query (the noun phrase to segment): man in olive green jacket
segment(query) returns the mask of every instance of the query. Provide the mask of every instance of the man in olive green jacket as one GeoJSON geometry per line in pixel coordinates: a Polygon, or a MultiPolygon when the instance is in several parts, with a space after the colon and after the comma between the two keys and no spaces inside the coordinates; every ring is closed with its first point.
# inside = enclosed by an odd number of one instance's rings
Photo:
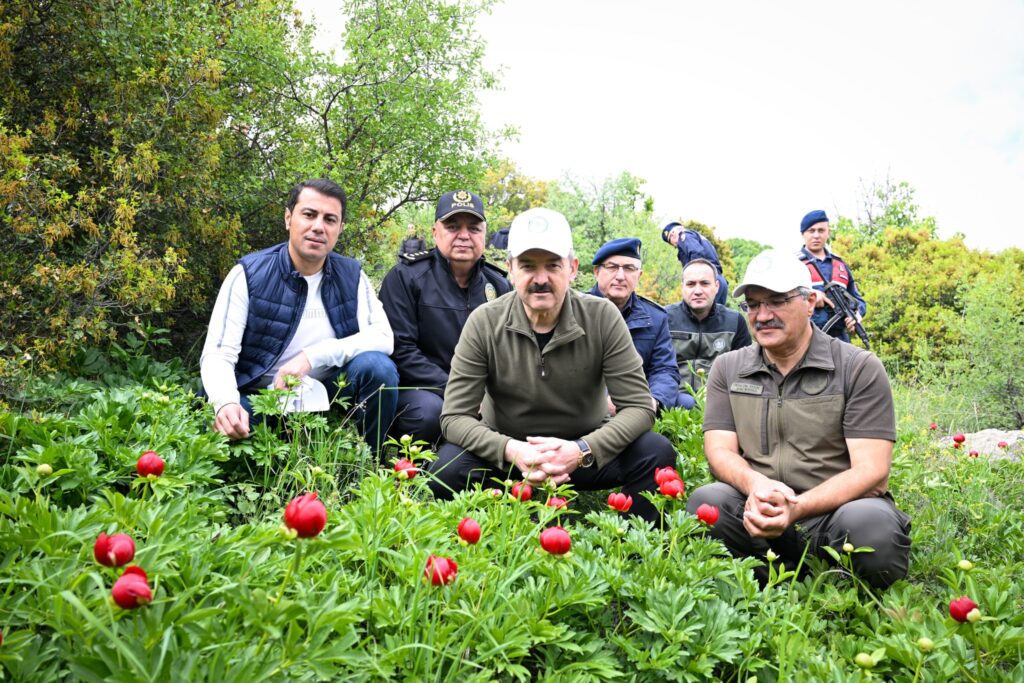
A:
{"type": "Polygon", "coordinates": [[[637,493],[655,490],[654,469],[676,464],[676,453],[666,438],[650,431],[655,418],[653,403],[641,362],[620,312],[610,301],[569,290],[578,269],[568,222],[560,213],[537,207],[517,216],[509,231],[510,276],[516,290],[476,309],[467,320],[453,357],[440,421],[445,441],[430,469],[434,477],[430,485],[436,497],[445,498],[476,483],[487,484],[513,475],[534,484],[571,484],[580,489],[618,488],[633,496],[633,512],[650,521],[656,520],[656,509],[637,493]],[[607,418],[607,396],[618,407],[615,417],[607,418]]]}
{"type": "Polygon", "coordinates": [[[910,521],[888,495],[888,478],[896,433],[892,393],[884,368],[873,354],[833,338],[811,325],[816,300],[807,269],[794,255],[769,249],[753,259],[734,297],[746,296],[742,305],[758,344],[717,357],[708,378],[704,425],[704,450],[712,472],[719,481],[692,492],[686,507],[692,514],[702,503],[719,507],[720,517],[711,530],[735,556],[765,556],[770,550],[792,568],[805,552],[828,559],[825,544],[842,553],[852,548],[870,547],[872,551],[851,554],[853,570],[874,587],[883,588],[906,575],[909,563],[910,521]]]}

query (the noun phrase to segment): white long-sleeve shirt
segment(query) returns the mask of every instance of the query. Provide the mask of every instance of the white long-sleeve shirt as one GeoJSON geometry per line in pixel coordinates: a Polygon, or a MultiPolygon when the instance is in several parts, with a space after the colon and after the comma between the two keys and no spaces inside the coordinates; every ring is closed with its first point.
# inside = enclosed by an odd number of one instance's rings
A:
{"type": "MultiPolygon", "coordinates": [[[[356,354],[368,351],[378,351],[390,355],[393,350],[393,334],[385,313],[365,273],[361,272],[358,287],[357,317],[359,332],[344,338],[336,338],[325,311],[320,292],[322,272],[306,277],[308,288],[306,303],[295,335],[275,365],[264,377],[264,386],[270,386],[278,369],[303,350],[312,366],[310,375],[321,380],[329,368],[343,366],[356,354]]],[[[235,368],[241,349],[241,343],[247,320],[249,302],[247,282],[243,267],[239,264],[234,266],[222,284],[212,314],[201,358],[201,376],[205,390],[216,411],[227,403],[239,403],[240,397],[235,376],[235,368]]]]}

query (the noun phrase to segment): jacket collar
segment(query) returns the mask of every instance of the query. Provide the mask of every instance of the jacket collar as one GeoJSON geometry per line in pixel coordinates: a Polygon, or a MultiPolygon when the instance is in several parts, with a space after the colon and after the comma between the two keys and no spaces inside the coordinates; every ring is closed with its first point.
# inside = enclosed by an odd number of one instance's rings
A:
{"type": "MultiPolygon", "coordinates": [[[[574,311],[575,303],[583,294],[569,288],[550,341],[545,347],[544,353],[584,335],[587,333],[577,322],[574,311]]],[[[525,311],[525,306],[516,291],[513,296],[509,296],[508,312],[505,325],[506,330],[520,334],[534,339],[535,335],[525,311]]]]}
{"type": "MultiPolygon", "coordinates": [[[[835,366],[831,351],[831,337],[812,325],[812,337],[811,342],[803,357],[789,374],[805,368],[811,368],[834,372],[835,366]]],[[[747,348],[738,372],[739,376],[749,376],[762,372],[770,372],[762,349],[756,341],[747,348]]]]}
{"type": "MultiPolygon", "coordinates": [[[[290,257],[289,248],[289,243],[287,241],[279,245],[278,262],[278,266],[283,276],[292,279],[301,278],[302,276],[294,265],[290,257]]],[[[328,252],[325,258],[324,264],[321,271],[326,279],[332,275],[331,256],[332,252],[328,252]]]]}

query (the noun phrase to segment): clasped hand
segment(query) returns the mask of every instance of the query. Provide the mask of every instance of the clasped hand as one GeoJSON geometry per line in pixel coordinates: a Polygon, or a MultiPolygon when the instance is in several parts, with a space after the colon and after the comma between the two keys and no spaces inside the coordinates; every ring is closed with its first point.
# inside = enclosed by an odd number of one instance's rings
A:
{"type": "Polygon", "coordinates": [[[766,479],[752,489],[746,501],[743,518],[743,525],[752,538],[777,538],[796,520],[795,507],[800,500],[792,489],[781,482],[766,479]]]}
{"type": "Polygon", "coordinates": [[[580,451],[575,442],[551,437],[527,437],[526,442],[513,439],[508,442],[505,449],[506,460],[514,463],[522,473],[525,480],[537,484],[548,481],[555,485],[560,485],[566,482],[578,465],[580,451]]]}

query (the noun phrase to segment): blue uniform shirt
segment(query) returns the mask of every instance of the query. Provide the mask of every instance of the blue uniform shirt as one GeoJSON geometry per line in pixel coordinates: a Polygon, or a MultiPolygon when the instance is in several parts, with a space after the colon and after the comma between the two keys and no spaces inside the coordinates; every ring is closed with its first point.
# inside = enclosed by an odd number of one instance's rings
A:
{"type": "MultiPolygon", "coordinates": [[[[643,362],[643,368],[652,395],[662,409],[676,407],[680,378],[668,326],[668,317],[663,307],[633,293],[621,312],[629,330],[635,347],[643,362]]],[[[603,298],[602,294],[596,285],[588,293],[603,298]]]]}

